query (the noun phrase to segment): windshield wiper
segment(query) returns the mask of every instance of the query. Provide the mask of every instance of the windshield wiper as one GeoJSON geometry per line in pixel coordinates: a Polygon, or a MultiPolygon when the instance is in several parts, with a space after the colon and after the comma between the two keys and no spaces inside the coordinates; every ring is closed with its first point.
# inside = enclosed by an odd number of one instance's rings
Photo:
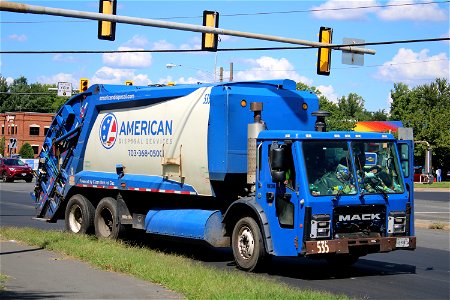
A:
{"type": "Polygon", "coordinates": [[[339,189],[337,193],[333,199],[332,198],[333,203],[335,201],[339,201],[339,200],[344,193],[342,189],[339,189]]]}
{"type": "Polygon", "coordinates": [[[388,196],[384,189],[380,187],[377,185],[375,185],[375,190],[379,191],[382,195],[385,201],[389,200],[388,199],[388,196]]]}

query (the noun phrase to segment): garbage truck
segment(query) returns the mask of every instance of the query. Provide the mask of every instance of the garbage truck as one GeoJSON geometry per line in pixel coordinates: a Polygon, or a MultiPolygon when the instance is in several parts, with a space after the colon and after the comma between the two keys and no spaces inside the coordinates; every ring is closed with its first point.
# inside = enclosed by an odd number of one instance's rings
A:
{"type": "Polygon", "coordinates": [[[372,253],[416,249],[416,239],[414,235],[413,148],[412,139],[396,139],[392,134],[364,132],[326,132],[326,112],[320,111],[317,97],[313,92],[296,90],[296,83],[288,79],[245,82],[225,82],[205,84],[138,86],[97,84],[68,100],[57,113],[47,133],[39,157],[39,166],[35,189],[31,194],[36,206],[36,218],[52,222],[64,219],[67,232],[82,234],[94,234],[99,238],[118,239],[130,230],[138,229],[158,237],[170,237],[180,241],[197,240],[215,247],[231,247],[238,268],[249,272],[258,269],[274,256],[326,259],[331,263],[352,264],[360,257],[372,253]]]}

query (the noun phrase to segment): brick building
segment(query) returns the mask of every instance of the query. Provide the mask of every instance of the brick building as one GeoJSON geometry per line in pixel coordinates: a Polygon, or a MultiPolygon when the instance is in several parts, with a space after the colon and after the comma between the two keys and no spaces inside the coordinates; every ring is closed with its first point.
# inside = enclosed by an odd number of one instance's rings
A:
{"type": "Polygon", "coordinates": [[[41,149],[44,138],[50,126],[55,114],[49,113],[19,112],[0,113],[0,138],[5,137],[5,149],[4,153],[0,153],[4,156],[7,156],[18,153],[23,144],[27,142],[32,146],[36,158],[41,149]],[[11,139],[16,139],[16,148],[10,150],[9,148],[11,139]]]}

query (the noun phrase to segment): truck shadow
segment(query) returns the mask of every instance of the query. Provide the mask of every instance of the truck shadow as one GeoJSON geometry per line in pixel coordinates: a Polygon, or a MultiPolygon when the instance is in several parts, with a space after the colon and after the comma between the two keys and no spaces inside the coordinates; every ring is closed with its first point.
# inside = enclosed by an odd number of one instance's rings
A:
{"type": "MultiPolygon", "coordinates": [[[[271,261],[258,273],[287,278],[306,280],[315,280],[345,279],[357,277],[384,276],[403,274],[416,274],[416,266],[405,264],[400,264],[375,260],[363,257],[358,260],[354,265],[343,267],[335,267],[328,264],[325,260],[317,259],[310,259],[302,257],[273,257],[271,261]]],[[[208,266],[232,271],[237,269],[234,260],[231,248],[215,248],[201,242],[178,238],[174,239],[163,238],[145,233],[135,233],[131,236],[128,236],[124,241],[132,245],[137,245],[160,251],[167,253],[179,255],[204,263],[208,266]]]]}
{"type": "Polygon", "coordinates": [[[329,264],[324,260],[320,260],[304,258],[274,258],[266,270],[266,273],[270,275],[306,280],[318,280],[341,279],[345,279],[358,277],[381,276],[385,276],[403,274],[416,274],[416,266],[404,264],[399,264],[388,262],[378,261],[361,258],[353,265],[349,266],[336,267],[329,264]]]}

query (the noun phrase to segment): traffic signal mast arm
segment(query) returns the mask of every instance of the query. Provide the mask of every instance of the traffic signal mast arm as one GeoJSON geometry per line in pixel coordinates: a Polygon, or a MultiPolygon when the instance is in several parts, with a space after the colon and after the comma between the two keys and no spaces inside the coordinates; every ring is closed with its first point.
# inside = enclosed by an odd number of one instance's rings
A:
{"type": "Polygon", "coordinates": [[[319,48],[321,47],[330,48],[336,50],[343,50],[354,53],[375,55],[375,50],[351,46],[339,46],[334,44],[330,44],[277,36],[230,30],[205,26],[164,21],[106,14],[63,9],[40,6],[30,5],[14,2],[0,1],[0,11],[7,11],[21,13],[26,13],[52,15],[95,20],[138,25],[188,31],[225,35],[278,42],[315,47],[319,48]]]}

